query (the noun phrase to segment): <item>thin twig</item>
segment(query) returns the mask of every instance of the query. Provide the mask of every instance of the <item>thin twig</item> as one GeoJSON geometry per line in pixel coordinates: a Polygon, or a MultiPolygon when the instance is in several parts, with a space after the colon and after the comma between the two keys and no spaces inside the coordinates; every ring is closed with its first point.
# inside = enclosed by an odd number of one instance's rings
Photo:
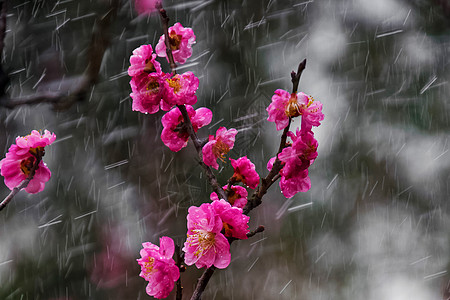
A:
{"type": "Polygon", "coordinates": [[[191,300],[200,300],[201,298],[201,296],[205,289],[216,268],[217,267],[212,266],[204,271],[204,272],[198,281],[197,284],[196,288],[191,298],[191,300]]]}
{"type": "MultiPolygon", "coordinates": [[[[176,264],[180,271],[180,273],[184,271],[184,266],[182,266],[183,259],[181,254],[181,250],[179,245],[175,245],[176,263],[176,264]]],[[[176,291],[176,300],[182,300],[182,294],[183,288],[181,282],[181,273],[180,276],[176,283],[177,290],[176,291]]]]}
{"type": "MultiPolygon", "coordinates": [[[[209,183],[213,189],[219,196],[222,199],[228,199],[225,193],[222,188],[219,184],[213,172],[210,167],[206,165],[203,161],[202,148],[202,143],[197,136],[196,132],[194,130],[186,108],[184,105],[177,105],[183,117],[184,121],[184,125],[187,130],[190,137],[198,154],[201,166],[203,167],[209,183]]],[[[170,20],[165,10],[160,2],[155,6],[159,9],[160,17],[165,37],[166,52],[169,63],[173,74],[176,74],[176,67],[170,45],[170,38],[168,30],[170,20]]]]}
{"type": "MultiPolygon", "coordinates": [[[[244,214],[248,214],[251,210],[258,206],[262,203],[262,199],[265,194],[272,184],[275,183],[278,178],[281,178],[278,175],[283,166],[281,161],[279,160],[278,156],[287,145],[286,141],[290,126],[291,122],[291,118],[289,118],[288,124],[284,130],[281,138],[279,148],[276,157],[275,161],[271,170],[268,175],[264,178],[262,178],[260,183],[255,192],[251,196],[243,210],[244,214]]],[[[299,64],[297,72],[293,71],[291,73],[291,79],[293,86],[292,93],[297,93],[299,82],[303,71],[306,67],[306,58],[299,64]]]]}
{"type": "Polygon", "coordinates": [[[174,60],[170,44],[170,36],[168,31],[170,18],[167,15],[166,11],[162,6],[162,5],[159,1],[156,5],[156,7],[159,11],[161,21],[165,37],[166,54],[173,74],[176,74],[176,70],[177,66],[174,60]]]}
{"type": "Polygon", "coordinates": [[[259,226],[255,229],[256,230],[250,232],[246,234],[248,238],[252,237],[258,233],[260,233],[264,231],[265,229],[266,228],[262,225],[261,225],[259,226]]]}
{"type": "MultiPolygon", "coordinates": [[[[42,103],[49,103],[53,104],[55,109],[60,110],[68,108],[78,101],[85,99],[89,92],[97,81],[100,68],[105,52],[110,43],[110,36],[108,29],[116,16],[120,5],[120,0],[112,0],[110,10],[103,16],[98,18],[88,49],[87,60],[87,67],[79,82],[76,86],[68,85],[67,89],[59,91],[49,91],[39,92],[33,95],[21,97],[12,98],[4,94],[0,99],[0,106],[11,109],[23,105],[32,105],[42,103]]],[[[1,37],[1,20],[0,22],[0,39],[1,37]]]]}
{"type": "MultiPolygon", "coordinates": [[[[288,126],[284,130],[281,139],[279,148],[272,169],[266,177],[261,179],[261,182],[256,190],[248,201],[243,210],[243,214],[248,214],[252,209],[260,205],[263,197],[266,193],[268,189],[280,176],[278,176],[280,171],[283,167],[281,162],[278,158],[278,156],[286,146],[287,134],[291,123],[291,119],[289,119],[288,126]]],[[[206,269],[198,282],[191,300],[199,300],[208,283],[210,278],[214,274],[215,267],[213,267],[206,269]]],[[[298,86],[301,75],[306,66],[306,58],[299,65],[297,74],[294,71],[291,73],[293,86],[293,93],[297,91],[298,86]]],[[[259,226],[253,235],[264,230],[264,226],[259,226]]]]}
{"type": "Polygon", "coordinates": [[[206,165],[203,161],[202,146],[201,142],[198,138],[194,130],[186,108],[184,105],[178,105],[178,107],[183,116],[184,122],[196,150],[197,151],[200,163],[206,174],[209,183],[213,189],[218,195],[222,199],[228,200],[225,192],[221,186],[218,182],[213,172],[210,167],[206,165]]]}
{"type": "Polygon", "coordinates": [[[13,188],[9,194],[0,204],[0,211],[6,207],[7,205],[14,197],[19,191],[27,187],[30,182],[33,178],[37,169],[38,169],[39,164],[43,158],[39,155],[38,155],[34,157],[36,158],[36,159],[34,164],[30,171],[30,173],[28,177],[20,183],[17,187],[13,188]]]}

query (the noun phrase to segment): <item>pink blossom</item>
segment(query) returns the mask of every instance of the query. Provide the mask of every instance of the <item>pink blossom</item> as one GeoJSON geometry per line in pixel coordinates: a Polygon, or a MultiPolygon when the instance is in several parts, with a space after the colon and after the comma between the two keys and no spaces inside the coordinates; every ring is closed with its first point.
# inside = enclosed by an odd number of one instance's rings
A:
{"type": "Polygon", "coordinates": [[[246,239],[248,238],[246,234],[249,232],[248,225],[249,217],[243,214],[241,209],[237,207],[232,207],[229,202],[228,202],[223,199],[213,201],[212,206],[214,208],[215,212],[221,219],[223,223],[224,235],[227,237],[232,237],[240,239],[246,239]]]}
{"type": "Polygon", "coordinates": [[[185,252],[185,264],[190,265],[194,264],[199,268],[215,266],[220,269],[226,268],[229,264],[231,259],[230,246],[226,237],[220,232],[223,227],[222,219],[217,215],[213,207],[210,203],[204,203],[199,207],[191,206],[188,211],[187,222],[187,226],[188,230],[187,235],[187,239],[182,250],[185,252]]]}
{"type": "Polygon", "coordinates": [[[197,97],[195,93],[198,88],[199,84],[199,79],[191,72],[189,71],[183,74],[177,74],[171,78],[167,78],[164,82],[164,92],[163,99],[167,104],[171,106],[176,105],[182,105],[186,104],[191,105],[195,104],[197,101],[197,97]]]}
{"type": "MultiPolygon", "coordinates": [[[[5,158],[0,161],[0,174],[5,177],[4,181],[6,186],[11,190],[18,185],[29,176],[37,158],[45,155],[45,147],[53,143],[56,138],[55,134],[45,130],[42,136],[38,131],[34,130],[29,135],[16,138],[16,144],[11,145],[5,158]]],[[[41,160],[36,170],[33,178],[25,189],[26,192],[34,194],[40,192],[44,189],[46,182],[51,178],[51,173],[44,162],[41,160]]]]}
{"type": "Polygon", "coordinates": [[[151,45],[143,45],[133,50],[133,54],[130,58],[130,66],[128,69],[128,76],[134,76],[138,75],[143,72],[150,73],[154,72],[158,74],[162,72],[161,70],[160,63],[156,61],[156,54],[153,54],[153,50],[151,45]]]}
{"type": "Polygon", "coordinates": [[[306,131],[310,130],[314,126],[319,126],[321,121],[325,118],[322,112],[322,103],[319,101],[314,101],[313,97],[300,92],[298,95],[298,111],[302,117],[301,124],[301,130],[306,131]]]}
{"type": "Polygon", "coordinates": [[[282,175],[279,185],[281,190],[283,194],[286,198],[290,198],[299,192],[304,192],[308,191],[311,187],[311,181],[308,175],[308,169],[303,170],[299,170],[294,177],[287,178],[282,175]]]}
{"type": "MultiPolygon", "coordinates": [[[[227,193],[228,201],[232,206],[240,208],[242,208],[246,206],[248,193],[246,189],[242,186],[232,185],[230,191],[227,191],[228,187],[226,184],[223,188],[227,193]]],[[[219,198],[215,192],[211,193],[210,198],[212,201],[217,200],[219,200],[219,198]]]]}
{"type": "Polygon", "coordinates": [[[159,2],[161,2],[161,0],[135,0],[135,8],[138,14],[142,14],[147,15],[157,10],[156,5],[159,2]]]}
{"type": "Polygon", "coordinates": [[[174,243],[172,239],[168,237],[160,237],[160,247],[159,247],[149,242],[142,243],[143,247],[140,252],[141,258],[137,260],[141,268],[141,272],[139,275],[149,282],[146,289],[147,294],[159,299],[166,298],[172,290],[174,286],[174,282],[178,280],[180,273],[172,257],[174,253],[174,243]]]}
{"type": "Polygon", "coordinates": [[[140,74],[133,77],[130,83],[132,89],[132,93],[130,95],[133,100],[132,107],[133,111],[139,111],[139,112],[152,114],[158,112],[161,105],[161,109],[166,110],[170,110],[172,106],[170,106],[163,101],[162,100],[164,79],[168,76],[163,73],[159,74],[155,73],[151,73],[149,74],[144,72],[140,74]]]}
{"type": "Polygon", "coordinates": [[[234,182],[241,182],[246,185],[252,189],[256,188],[259,182],[260,178],[255,169],[255,165],[245,156],[235,160],[230,158],[232,165],[234,169],[234,173],[231,180],[234,182]]]}
{"type": "Polygon", "coordinates": [[[276,157],[271,157],[273,158],[270,158],[267,164],[267,168],[270,172],[272,170],[273,166],[274,162],[275,164],[276,157]]]}
{"type": "Polygon", "coordinates": [[[233,128],[228,130],[224,127],[220,127],[216,133],[216,137],[210,135],[208,143],[206,143],[202,150],[203,160],[205,164],[214,168],[218,169],[217,157],[223,161],[224,161],[224,155],[226,154],[234,147],[235,137],[237,133],[237,130],[233,128]]]}
{"type": "MultiPolygon", "coordinates": [[[[165,145],[175,152],[179,151],[187,145],[189,138],[189,134],[186,129],[184,125],[184,120],[182,115],[177,106],[163,116],[162,119],[163,129],[161,134],[161,138],[165,145]]],[[[205,108],[200,108],[195,110],[189,105],[185,105],[194,130],[196,133],[198,129],[210,123],[212,118],[212,113],[209,109],[205,108]]]]}
{"type": "MultiPolygon", "coordinates": [[[[311,181],[308,175],[308,168],[314,161],[317,156],[317,151],[318,143],[311,131],[296,130],[296,135],[289,131],[288,134],[292,141],[292,145],[283,149],[283,150],[278,156],[283,166],[280,172],[281,177],[279,185],[284,196],[288,198],[293,197],[296,193],[308,191],[311,187],[311,181]]],[[[271,170],[275,161],[275,156],[269,160],[267,167],[270,171],[271,170]]]]}
{"type": "Polygon", "coordinates": [[[289,122],[289,118],[293,118],[302,115],[302,130],[309,130],[313,126],[319,126],[324,117],[321,111],[322,109],[322,105],[319,101],[315,102],[313,98],[301,92],[297,94],[291,94],[286,91],[278,88],[272,98],[272,102],[267,109],[269,116],[267,120],[276,123],[276,129],[279,130],[286,128],[289,122]]]}
{"type": "MultiPolygon", "coordinates": [[[[177,23],[168,29],[169,35],[169,41],[175,63],[184,64],[188,58],[192,55],[192,50],[191,46],[195,43],[195,38],[196,38],[192,29],[187,27],[183,27],[180,23],[177,23]]],[[[166,52],[165,37],[163,34],[155,48],[155,51],[159,57],[167,57],[166,52]]]]}

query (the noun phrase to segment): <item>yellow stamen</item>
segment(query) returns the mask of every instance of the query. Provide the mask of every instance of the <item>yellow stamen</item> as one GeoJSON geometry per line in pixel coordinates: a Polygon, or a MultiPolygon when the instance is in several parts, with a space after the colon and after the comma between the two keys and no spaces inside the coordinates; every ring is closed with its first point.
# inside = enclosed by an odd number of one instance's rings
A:
{"type": "Polygon", "coordinates": [[[170,47],[172,51],[177,50],[180,48],[181,41],[182,37],[181,35],[177,35],[175,31],[171,31],[169,35],[169,41],[170,47]]]}
{"type": "Polygon", "coordinates": [[[167,83],[168,82],[170,87],[173,88],[174,93],[178,93],[180,91],[181,87],[180,81],[178,77],[174,77],[170,79],[167,79],[167,83]]]}

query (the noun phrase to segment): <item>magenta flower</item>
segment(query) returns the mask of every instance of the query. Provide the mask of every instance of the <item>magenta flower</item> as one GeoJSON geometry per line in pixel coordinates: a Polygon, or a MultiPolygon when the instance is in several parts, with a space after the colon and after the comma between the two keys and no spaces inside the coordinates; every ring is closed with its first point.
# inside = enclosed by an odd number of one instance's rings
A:
{"type": "MultiPolygon", "coordinates": [[[[293,197],[296,193],[308,191],[311,187],[311,181],[308,175],[308,168],[314,161],[317,156],[317,150],[318,144],[311,131],[301,131],[297,129],[295,136],[292,132],[288,132],[288,136],[292,139],[292,146],[286,147],[278,156],[283,166],[280,172],[281,177],[279,185],[284,196],[288,198],[293,197]]],[[[267,165],[267,169],[271,170],[275,161],[275,157],[270,159],[267,165]]]]}
{"type": "Polygon", "coordinates": [[[141,268],[140,276],[149,282],[146,289],[147,294],[159,299],[166,298],[172,290],[174,286],[174,282],[177,281],[180,275],[179,269],[176,265],[172,257],[174,253],[174,243],[172,239],[164,236],[160,238],[160,247],[148,242],[142,244],[144,248],[140,251],[141,258],[137,260],[141,268]]]}
{"type": "MultiPolygon", "coordinates": [[[[16,144],[11,145],[5,158],[0,161],[0,172],[4,179],[5,185],[11,190],[18,185],[29,176],[37,158],[45,155],[45,147],[53,143],[56,138],[55,134],[45,130],[42,136],[38,131],[34,130],[30,134],[24,137],[16,137],[16,144]]],[[[51,178],[51,173],[44,162],[41,160],[36,170],[33,178],[25,189],[26,192],[34,194],[40,192],[44,189],[46,182],[51,178]]]]}
{"type": "Polygon", "coordinates": [[[185,105],[183,104],[194,105],[197,101],[197,97],[195,93],[198,88],[199,84],[199,79],[190,71],[183,74],[177,74],[171,78],[167,78],[164,82],[164,92],[163,99],[167,104],[171,106],[176,105],[185,105]]]}
{"type": "Polygon", "coordinates": [[[298,95],[298,111],[302,117],[301,124],[301,131],[307,131],[311,130],[312,126],[319,126],[321,121],[325,118],[322,112],[322,103],[318,101],[314,101],[313,97],[300,92],[296,95],[298,95]]]}
{"type": "Polygon", "coordinates": [[[153,50],[151,45],[143,45],[133,50],[133,54],[130,58],[130,66],[128,69],[128,76],[134,76],[138,75],[143,72],[150,73],[154,72],[159,74],[162,73],[160,63],[156,61],[156,54],[153,54],[153,50]]]}
{"type": "Polygon", "coordinates": [[[229,264],[231,259],[230,246],[226,237],[220,232],[223,227],[222,219],[217,215],[212,205],[208,203],[204,203],[199,207],[191,206],[188,211],[187,222],[187,226],[188,230],[187,235],[187,239],[182,250],[185,252],[185,264],[190,265],[194,264],[199,268],[215,266],[220,269],[226,268],[229,264]]]}
{"type": "Polygon", "coordinates": [[[230,158],[232,165],[234,169],[234,173],[231,179],[234,182],[241,182],[246,185],[252,189],[256,188],[259,182],[260,178],[255,169],[255,165],[245,156],[235,160],[230,158]]]}
{"type": "Polygon", "coordinates": [[[246,239],[248,238],[246,234],[249,232],[248,225],[249,217],[243,214],[241,209],[237,207],[232,207],[229,202],[228,202],[223,199],[213,201],[212,206],[214,208],[215,212],[221,219],[223,223],[224,235],[227,237],[232,237],[240,239],[246,239]]]}
{"type": "MultiPolygon", "coordinates": [[[[244,187],[240,186],[232,185],[230,191],[227,191],[228,186],[226,184],[223,188],[227,193],[228,201],[232,206],[240,208],[242,208],[246,206],[248,193],[246,189],[244,187]]],[[[211,192],[210,198],[212,201],[216,200],[220,200],[218,196],[215,192],[211,192]]]]}
{"type": "MultiPolygon", "coordinates": [[[[164,115],[162,118],[163,129],[161,134],[161,138],[164,144],[172,150],[172,151],[177,152],[179,151],[187,145],[189,138],[189,134],[186,129],[184,125],[184,120],[182,115],[177,106],[164,115]]],[[[192,124],[194,131],[197,132],[199,128],[200,128],[210,123],[212,119],[212,113],[209,109],[205,108],[200,108],[195,110],[189,105],[185,105],[192,124]]]]}
{"type": "Polygon", "coordinates": [[[130,95],[133,100],[132,106],[132,110],[151,114],[158,112],[160,107],[164,110],[170,110],[172,106],[170,106],[163,101],[162,102],[163,88],[163,83],[167,75],[163,73],[159,74],[155,73],[148,74],[144,72],[140,74],[133,77],[130,83],[132,89],[132,93],[130,95]]]}
{"type": "MultiPolygon", "coordinates": [[[[195,43],[195,36],[193,30],[190,28],[184,27],[179,23],[177,23],[168,29],[169,33],[169,42],[172,52],[174,60],[177,63],[184,64],[188,58],[192,55],[192,50],[191,46],[195,43]]],[[[155,48],[155,51],[159,57],[167,57],[166,52],[165,37],[163,34],[155,48]]]]}
{"type": "Polygon", "coordinates": [[[234,147],[235,137],[237,133],[237,130],[233,128],[228,130],[224,127],[220,127],[216,132],[216,137],[210,135],[208,143],[205,144],[202,150],[203,160],[205,164],[214,168],[217,170],[219,166],[217,162],[217,157],[223,161],[224,161],[224,155],[226,154],[234,147]]]}
{"type": "Polygon", "coordinates": [[[156,5],[159,2],[161,2],[161,0],[135,0],[135,8],[138,14],[142,14],[147,15],[157,10],[156,5]]]}
{"type": "MultiPolygon", "coordinates": [[[[281,190],[283,194],[286,198],[290,198],[299,192],[304,192],[308,191],[311,187],[311,181],[308,175],[308,169],[303,170],[299,170],[296,176],[288,178],[282,175],[279,185],[281,190]]],[[[283,169],[280,173],[282,174],[283,169]]]]}
{"type": "Polygon", "coordinates": [[[322,105],[319,101],[315,102],[313,98],[301,92],[297,94],[291,94],[286,91],[278,88],[272,98],[272,102],[267,109],[269,116],[267,120],[276,123],[276,130],[282,130],[287,126],[290,118],[296,117],[302,115],[302,130],[309,130],[313,126],[319,126],[324,117],[321,111],[322,109],[322,105]]]}

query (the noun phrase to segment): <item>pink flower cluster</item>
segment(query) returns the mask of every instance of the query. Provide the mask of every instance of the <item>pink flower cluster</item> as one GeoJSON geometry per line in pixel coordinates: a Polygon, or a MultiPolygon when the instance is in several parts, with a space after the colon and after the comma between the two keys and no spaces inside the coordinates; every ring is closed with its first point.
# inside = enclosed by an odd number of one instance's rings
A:
{"type": "MultiPolygon", "coordinates": [[[[163,129],[161,134],[161,138],[164,144],[171,150],[175,152],[179,151],[186,146],[189,138],[189,134],[185,125],[183,117],[178,107],[176,107],[167,113],[162,117],[162,121],[163,129]]],[[[185,105],[194,130],[196,133],[198,129],[210,123],[212,119],[212,112],[208,109],[203,107],[195,110],[189,105],[185,105]]]]}
{"type": "MultiPolygon", "coordinates": [[[[128,69],[128,75],[132,77],[130,84],[132,91],[130,95],[133,100],[132,109],[139,112],[152,114],[157,112],[161,109],[168,112],[175,105],[182,105],[187,104],[192,105],[197,102],[197,98],[195,94],[199,84],[198,78],[191,72],[173,75],[162,72],[160,63],[156,61],[156,57],[166,57],[164,38],[164,34],[155,48],[157,54],[153,53],[152,45],[143,45],[133,51],[133,55],[130,58],[130,66],[128,69]]],[[[172,50],[175,62],[184,63],[192,54],[192,50],[191,46],[195,41],[195,36],[191,28],[184,28],[179,22],[173,26],[169,28],[170,44],[175,46],[172,50]]],[[[155,3],[140,1],[136,1],[136,8],[143,6],[143,12],[147,9],[147,3],[150,7],[154,7],[155,3]]]]}
{"type": "MultiPolygon", "coordinates": [[[[308,168],[314,161],[317,156],[317,151],[318,143],[312,131],[312,126],[319,126],[324,117],[322,110],[322,104],[318,101],[315,102],[313,98],[301,92],[297,94],[290,94],[286,91],[278,89],[272,98],[272,102],[267,109],[269,114],[268,121],[275,122],[277,130],[281,130],[287,127],[290,119],[298,116],[302,116],[301,123],[301,129],[297,129],[295,134],[289,131],[287,135],[292,140],[292,144],[282,150],[278,157],[283,166],[280,172],[281,177],[279,185],[285,197],[289,198],[294,196],[297,192],[307,192],[311,187],[311,181],[308,175],[308,168]]],[[[271,170],[275,161],[275,157],[268,161],[267,169],[271,170]]]]}
{"type": "Polygon", "coordinates": [[[180,272],[172,257],[175,249],[173,240],[168,237],[160,237],[160,247],[159,247],[149,242],[142,243],[143,247],[140,252],[141,258],[136,260],[141,267],[141,271],[140,276],[149,282],[146,289],[147,294],[159,299],[166,298],[172,290],[174,286],[174,282],[177,281],[180,276],[180,272]]]}
{"type": "Polygon", "coordinates": [[[230,249],[230,245],[227,238],[247,239],[249,217],[243,214],[240,208],[231,206],[229,203],[222,199],[216,200],[211,203],[204,203],[199,207],[191,206],[188,211],[187,222],[187,239],[182,250],[185,252],[185,264],[190,265],[194,264],[199,268],[208,268],[213,265],[221,269],[225,268],[229,265],[231,258],[230,249]]]}
{"type": "MultiPolygon", "coordinates": [[[[186,147],[191,135],[199,152],[202,141],[196,138],[196,131],[212,122],[212,111],[203,107],[196,109],[192,107],[197,101],[196,91],[199,85],[199,79],[191,72],[180,74],[167,74],[162,72],[160,63],[156,61],[156,57],[166,57],[169,62],[170,52],[176,63],[183,64],[192,54],[192,46],[195,42],[195,36],[191,28],[184,28],[179,22],[168,29],[168,36],[161,36],[153,54],[152,45],[144,45],[134,50],[130,60],[129,74],[132,78],[130,84],[132,89],[133,109],[144,113],[155,113],[160,110],[168,111],[162,118],[163,129],[161,135],[162,142],[171,150],[177,152],[186,147]]],[[[231,261],[230,244],[231,239],[247,239],[249,217],[243,214],[243,210],[247,204],[247,188],[256,189],[261,180],[253,163],[245,155],[237,159],[230,158],[234,173],[223,188],[227,199],[223,199],[215,192],[210,194],[211,203],[204,203],[199,206],[192,206],[188,209],[187,224],[187,238],[183,246],[184,260],[187,265],[195,265],[199,268],[209,268],[213,266],[222,269],[227,267],[231,261]]],[[[272,102],[267,109],[269,115],[268,121],[275,122],[277,131],[288,127],[292,118],[301,116],[301,129],[297,129],[295,133],[288,131],[287,136],[291,140],[278,155],[269,161],[268,167],[270,171],[276,161],[280,176],[280,188],[286,197],[293,197],[296,193],[308,191],[312,185],[307,170],[317,157],[317,144],[311,127],[319,126],[324,117],[322,113],[322,103],[301,92],[292,94],[278,88],[272,98],[272,102]]],[[[161,248],[149,243],[143,243],[142,258],[138,260],[142,270],[140,275],[150,282],[146,293],[157,298],[168,296],[179,276],[179,270],[172,259],[173,251],[173,241],[166,237],[160,239],[161,248]]],[[[218,159],[225,163],[225,156],[233,149],[238,131],[233,128],[220,127],[214,135],[210,135],[201,148],[201,159],[210,179],[210,167],[219,170],[218,159]]],[[[151,10],[156,6],[155,1],[149,0],[141,11],[151,10]]],[[[144,2],[136,1],[136,7],[144,2]]],[[[263,193],[266,187],[262,184],[263,193]]]]}
{"type": "MultiPolygon", "coordinates": [[[[16,144],[11,145],[5,158],[0,161],[0,172],[4,179],[5,185],[11,190],[18,185],[29,176],[37,158],[45,155],[45,147],[53,143],[56,138],[55,134],[45,130],[43,135],[34,129],[29,135],[16,138],[16,144]]],[[[34,194],[40,192],[44,189],[46,182],[51,178],[51,173],[45,163],[41,160],[36,170],[33,178],[25,189],[26,192],[34,194]]]]}
{"type": "Polygon", "coordinates": [[[302,130],[310,130],[314,126],[319,126],[324,117],[322,110],[322,103],[315,101],[312,97],[300,92],[296,94],[291,94],[283,89],[277,89],[272,99],[272,102],[267,109],[269,116],[267,120],[271,122],[275,122],[277,130],[281,130],[287,127],[290,118],[293,118],[301,115],[302,117],[301,126],[302,130]]]}

